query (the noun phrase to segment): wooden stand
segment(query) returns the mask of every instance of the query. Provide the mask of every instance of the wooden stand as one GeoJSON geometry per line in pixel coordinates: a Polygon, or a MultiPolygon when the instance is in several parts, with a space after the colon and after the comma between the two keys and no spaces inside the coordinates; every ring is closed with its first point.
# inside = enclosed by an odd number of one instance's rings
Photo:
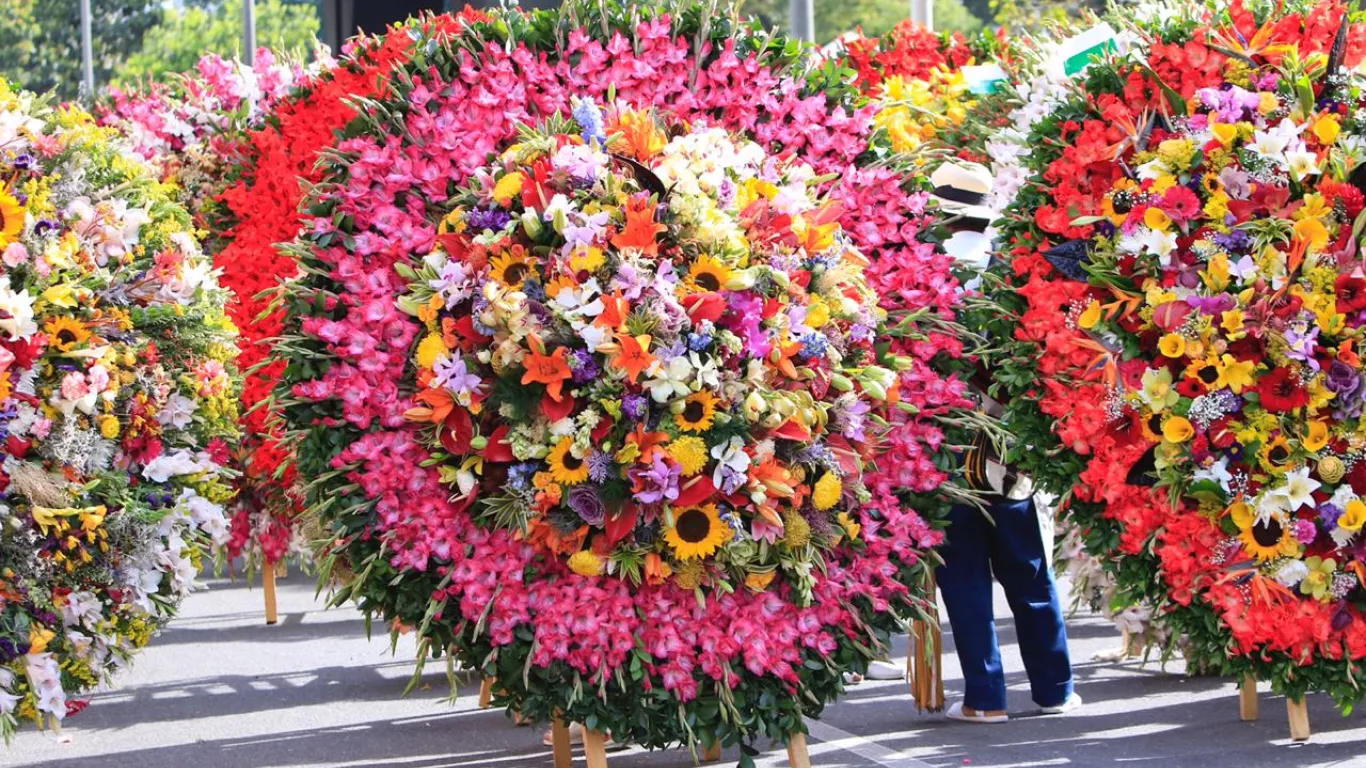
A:
{"type": "Polygon", "coordinates": [[[811,768],[805,733],[795,732],[790,735],[787,749],[790,768],[811,768]]]}
{"type": "Polygon", "coordinates": [[[552,724],[552,744],[554,764],[555,768],[571,768],[573,760],[572,755],[572,748],[568,726],[561,718],[556,717],[552,724]]]}
{"type": "Polygon", "coordinates": [[[701,760],[704,762],[718,762],[721,758],[722,752],[720,744],[716,743],[703,751],[701,760]]]}
{"type": "Polygon", "coordinates": [[[490,707],[493,694],[493,687],[497,678],[491,677],[485,677],[482,681],[478,704],[481,709],[486,709],[490,707]]]}
{"type": "MultiPolygon", "coordinates": [[[[1292,740],[1299,742],[1310,740],[1311,732],[1306,699],[1294,699],[1286,698],[1286,704],[1289,729],[1292,740]]],[[[1243,721],[1254,721],[1258,719],[1259,711],[1255,678],[1245,678],[1240,685],[1240,716],[1243,721]]]]}
{"type": "Polygon", "coordinates": [[[278,616],[276,586],[276,573],[273,567],[264,567],[262,571],[266,621],[266,625],[275,625],[278,621],[278,616]]]}
{"type": "Polygon", "coordinates": [[[1293,700],[1287,698],[1287,712],[1291,737],[1295,741],[1308,741],[1311,735],[1306,699],[1293,700]]]}
{"type": "Polygon", "coordinates": [[[589,730],[585,728],[583,732],[585,760],[588,768],[607,768],[607,761],[605,749],[606,738],[604,733],[600,731],[589,730]]]}
{"type": "Polygon", "coordinates": [[[928,620],[912,622],[907,664],[907,676],[917,708],[923,711],[938,712],[944,710],[945,698],[943,668],[942,632],[938,618],[936,583],[934,572],[930,571],[927,578],[928,620]]]}
{"type": "Polygon", "coordinates": [[[1240,719],[1245,722],[1256,721],[1259,716],[1259,704],[1257,696],[1256,681],[1253,677],[1243,679],[1240,688],[1240,719]]]}

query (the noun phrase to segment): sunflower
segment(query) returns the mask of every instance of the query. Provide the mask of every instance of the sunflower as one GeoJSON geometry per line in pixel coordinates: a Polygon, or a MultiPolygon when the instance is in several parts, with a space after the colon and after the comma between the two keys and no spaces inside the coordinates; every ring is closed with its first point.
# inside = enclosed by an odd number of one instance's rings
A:
{"type": "Polygon", "coordinates": [[[730,527],[721,521],[717,507],[713,503],[702,506],[688,507],[675,511],[674,524],[665,531],[665,540],[673,548],[675,556],[681,560],[699,559],[711,556],[733,535],[730,527]]]}
{"type": "Polygon", "coordinates": [[[50,338],[53,345],[61,352],[69,352],[90,338],[91,334],[79,320],[65,316],[58,316],[48,319],[44,326],[44,330],[50,338]]]}
{"type": "Polygon", "coordinates": [[[508,287],[515,290],[521,290],[527,278],[535,274],[536,260],[522,249],[518,248],[500,254],[492,259],[491,266],[491,277],[508,287]]]}
{"type": "Polygon", "coordinates": [[[11,244],[18,241],[23,230],[25,218],[25,209],[16,198],[6,189],[0,189],[0,248],[6,247],[11,244]]]}
{"type": "Polygon", "coordinates": [[[684,282],[685,286],[692,292],[716,292],[722,289],[731,276],[731,269],[721,262],[708,255],[702,255],[691,266],[684,282]]]}
{"type": "Polygon", "coordinates": [[[719,399],[708,390],[702,390],[687,397],[683,402],[683,408],[674,416],[675,424],[682,430],[693,432],[704,432],[712,428],[719,399]]]}
{"type": "Polygon", "coordinates": [[[1246,552],[1261,563],[1283,557],[1296,557],[1299,553],[1299,545],[1292,532],[1290,526],[1284,524],[1279,518],[1273,516],[1263,520],[1253,520],[1251,525],[1243,530],[1239,537],[1246,552]]]}
{"type": "Polygon", "coordinates": [[[567,437],[562,439],[551,451],[547,458],[549,472],[555,482],[565,485],[574,485],[582,483],[588,479],[589,473],[588,463],[572,454],[573,440],[567,437]]]}
{"type": "Polygon", "coordinates": [[[1288,471],[1292,456],[1292,450],[1289,442],[1285,436],[1279,434],[1273,439],[1264,443],[1259,453],[1259,457],[1263,468],[1270,472],[1278,474],[1288,471]]]}

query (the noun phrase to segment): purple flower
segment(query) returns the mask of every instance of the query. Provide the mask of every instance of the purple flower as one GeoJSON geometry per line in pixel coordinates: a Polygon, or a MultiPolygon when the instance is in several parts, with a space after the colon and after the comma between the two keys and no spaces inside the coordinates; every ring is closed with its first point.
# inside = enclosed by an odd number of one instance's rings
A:
{"type": "Polygon", "coordinates": [[[601,370],[592,353],[585,350],[575,350],[570,353],[568,363],[573,375],[573,380],[577,383],[585,383],[595,380],[600,374],[601,370]]]}
{"type": "Polygon", "coordinates": [[[1327,503],[1319,505],[1318,509],[1319,517],[1326,529],[1330,529],[1335,527],[1339,518],[1343,514],[1343,510],[1334,504],[1327,503]]]}
{"type": "Polygon", "coordinates": [[[632,468],[629,473],[635,487],[634,498],[642,504],[653,504],[665,501],[677,500],[679,491],[678,485],[681,477],[681,468],[677,465],[671,465],[665,462],[660,454],[656,453],[650,466],[632,468]]]}
{"type": "Polygon", "coordinates": [[[481,232],[485,230],[500,231],[511,219],[510,214],[501,209],[484,210],[476,208],[469,211],[466,216],[467,227],[476,232],[481,232]]]}
{"type": "Polygon", "coordinates": [[[625,416],[632,421],[642,421],[648,407],[647,399],[642,395],[633,395],[626,395],[622,400],[622,411],[625,416]]]}
{"type": "Polygon", "coordinates": [[[578,485],[570,490],[567,497],[567,504],[586,524],[593,526],[599,526],[605,521],[605,507],[596,490],[592,486],[578,485]]]}
{"type": "Polygon", "coordinates": [[[1225,311],[1232,309],[1236,306],[1236,299],[1228,294],[1222,293],[1212,297],[1192,296],[1185,298],[1186,302],[1205,315],[1216,316],[1225,311]]]}
{"type": "Polygon", "coordinates": [[[1331,391],[1344,398],[1349,396],[1356,392],[1360,386],[1360,377],[1353,368],[1340,360],[1335,359],[1328,370],[1325,386],[1331,391]]]}

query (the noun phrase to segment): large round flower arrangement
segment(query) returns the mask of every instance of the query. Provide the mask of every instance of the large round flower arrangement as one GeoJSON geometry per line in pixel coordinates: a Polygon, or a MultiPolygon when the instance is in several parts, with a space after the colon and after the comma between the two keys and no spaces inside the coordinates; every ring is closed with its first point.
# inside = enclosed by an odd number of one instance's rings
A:
{"type": "Polygon", "coordinates": [[[995,323],[994,332],[1017,341],[1014,355],[997,368],[997,383],[1011,397],[1012,423],[1032,452],[1034,473],[1056,492],[1071,494],[1069,513],[1083,525],[1088,548],[1105,558],[1124,600],[1154,605],[1193,663],[1228,673],[1269,679],[1280,693],[1329,692],[1347,709],[1362,698],[1354,662],[1366,655],[1366,633],[1359,544],[1366,486],[1360,464],[1359,286],[1365,284],[1356,240],[1362,207],[1362,79],[1356,72],[1366,28],[1346,23],[1341,5],[1325,3],[1263,17],[1237,4],[1223,14],[1189,13],[1136,30],[1144,58],[1121,56],[1091,66],[1077,95],[1064,99],[1032,131],[1031,175],[1005,223],[1012,259],[1002,303],[1016,311],[995,323]]]}
{"type": "Polygon", "coordinates": [[[924,597],[910,588],[923,571],[922,553],[941,536],[914,509],[933,509],[952,463],[938,418],[968,404],[961,384],[935,367],[962,350],[948,323],[957,294],[947,258],[921,239],[925,200],[890,166],[867,166],[872,111],[851,90],[813,91],[786,42],[697,5],[647,9],[572,2],[557,12],[505,12],[448,33],[417,31],[411,61],[400,64],[326,158],[296,252],[302,274],[284,296],[295,328],[277,347],[287,365],[278,399],[300,472],[312,477],[310,508],[333,537],[323,564],[367,612],[416,631],[421,655],[448,653],[498,680],[497,699],[532,720],[562,715],[646,746],[783,739],[839,692],[841,669],[859,669],[924,597]],[[893,330],[873,349],[882,312],[893,330]],[[876,437],[876,471],[861,474],[876,437]],[[592,104],[620,104],[597,120],[592,104]],[[518,137],[518,124],[551,126],[518,137]]]}
{"type": "Polygon", "coordinates": [[[56,723],[80,705],[66,697],[95,687],[149,639],[193,585],[208,545],[227,536],[223,507],[231,493],[222,468],[237,418],[231,325],[223,313],[224,295],[191,233],[188,216],[142,166],[129,161],[111,135],[78,109],[48,110],[31,96],[0,85],[0,342],[0,424],[4,436],[0,512],[0,730],[7,738],[22,719],[56,723]]]}

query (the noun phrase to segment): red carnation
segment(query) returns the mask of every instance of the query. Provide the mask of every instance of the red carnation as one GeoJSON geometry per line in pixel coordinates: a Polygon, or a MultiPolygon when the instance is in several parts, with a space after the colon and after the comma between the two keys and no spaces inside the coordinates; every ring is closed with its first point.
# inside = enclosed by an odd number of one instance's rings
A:
{"type": "Polygon", "coordinates": [[[1306,406],[1309,401],[1309,396],[1287,368],[1277,368],[1258,382],[1256,390],[1260,396],[1260,402],[1263,408],[1272,412],[1287,412],[1306,406]]]}

